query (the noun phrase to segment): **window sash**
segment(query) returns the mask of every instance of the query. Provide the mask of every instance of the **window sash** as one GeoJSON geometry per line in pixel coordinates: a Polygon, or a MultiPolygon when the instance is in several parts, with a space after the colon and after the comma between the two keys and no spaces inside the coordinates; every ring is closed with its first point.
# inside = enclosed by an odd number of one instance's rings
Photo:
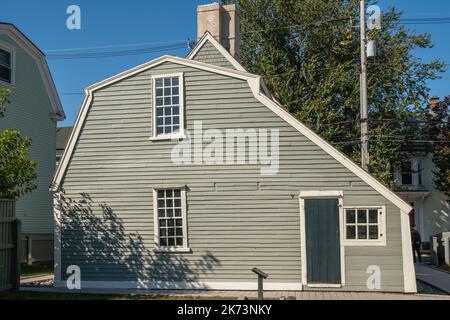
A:
{"type": "Polygon", "coordinates": [[[0,48],[0,66],[5,66],[3,67],[11,68],[11,61],[12,56],[11,52],[9,52],[5,50],[0,48]]]}
{"type": "Polygon", "coordinates": [[[12,81],[12,69],[5,67],[2,65],[0,65],[0,80],[4,81],[8,83],[11,83],[12,81]]]}
{"type": "Polygon", "coordinates": [[[186,208],[185,202],[186,200],[186,192],[184,187],[168,187],[164,188],[154,188],[154,204],[155,244],[157,249],[168,250],[175,249],[187,249],[188,247],[187,243],[186,208]]]}
{"type": "Polygon", "coordinates": [[[6,82],[10,84],[12,83],[12,73],[13,69],[12,62],[12,52],[0,48],[0,81],[2,81],[6,82]]]}
{"type": "Polygon", "coordinates": [[[184,102],[183,73],[178,73],[176,74],[156,75],[152,77],[153,85],[153,137],[160,137],[178,135],[184,130],[183,126],[184,122],[183,106],[184,102]]]}
{"type": "Polygon", "coordinates": [[[383,212],[382,208],[378,207],[348,207],[344,209],[344,228],[345,240],[352,241],[362,242],[363,241],[376,242],[381,240],[383,235],[382,224],[383,221],[382,216],[383,212]],[[371,237],[371,230],[376,230],[376,238],[371,237]],[[349,230],[353,230],[352,237],[349,237],[349,230]],[[372,219],[375,212],[376,214],[376,221],[372,219]],[[353,215],[350,214],[353,212],[353,215]]]}
{"type": "Polygon", "coordinates": [[[402,184],[405,185],[411,185],[413,180],[413,176],[412,163],[411,161],[407,161],[401,164],[401,170],[402,184]]]}

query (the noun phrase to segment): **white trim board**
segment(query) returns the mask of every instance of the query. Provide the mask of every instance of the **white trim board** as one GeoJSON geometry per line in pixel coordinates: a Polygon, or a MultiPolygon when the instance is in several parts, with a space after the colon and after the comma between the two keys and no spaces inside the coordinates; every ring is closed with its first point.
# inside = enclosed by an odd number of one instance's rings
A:
{"type": "Polygon", "coordinates": [[[404,283],[404,293],[417,293],[416,277],[414,265],[413,260],[412,246],[411,239],[411,232],[408,212],[402,212],[405,214],[400,214],[401,224],[402,250],[403,269],[404,283]]]}
{"type": "Polygon", "coordinates": [[[77,120],[69,140],[68,146],[63,155],[54,177],[51,190],[55,191],[57,190],[65,172],[90,106],[93,92],[99,89],[116,82],[166,62],[170,62],[181,65],[229,76],[247,81],[256,99],[268,108],[331,156],[395,205],[403,212],[407,215],[412,209],[406,202],[351,160],[328,143],[317,134],[299,121],[281,106],[269,98],[260,91],[261,77],[245,72],[225,68],[172,56],[166,55],[107,79],[89,87],[86,90],[86,96],[78,115],[77,120]]]}
{"type": "Polygon", "coordinates": [[[31,56],[35,61],[38,68],[54,112],[54,118],[59,121],[65,119],[65,116],[61,101],[60,100],[44,54],[25,36],[17,29],[14,25],[6,23],[0,23],[0,34],[4,34],[8,36],[13,40],[31,56]]]}
{"type": "MultiPolygon", "coordinates": [[[[180,290],[257,290],[257,280],[255,276],[255,281],[251,282],[177,282],[155,281],[81,281],[81,289],[147,289],[180,290]]],[[[264,290],[269,291],[273,290],[280,291],[299,291],[303,290],[302,283],[294,282],[287,282],[285,283],[264,281],[264,290]]],[[[67,288],[66,281],[55,281],[54,287],[59,288],[67,288]]],[[[72,292],[76,292],[76,290],[72,290],[72,292]]]]}

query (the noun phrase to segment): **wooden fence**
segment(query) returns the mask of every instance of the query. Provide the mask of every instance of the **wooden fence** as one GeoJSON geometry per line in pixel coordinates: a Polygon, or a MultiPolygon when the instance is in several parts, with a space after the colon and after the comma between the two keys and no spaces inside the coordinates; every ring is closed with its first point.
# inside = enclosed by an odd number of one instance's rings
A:
{"type": "Polygon", "coordinates": [[[20,283],[20,231],[21,225],[20,220],[16,219],[15,214],[15,200],[4,200],[0,199],[0,291],[11,290],[18,290],[20,283]]]}

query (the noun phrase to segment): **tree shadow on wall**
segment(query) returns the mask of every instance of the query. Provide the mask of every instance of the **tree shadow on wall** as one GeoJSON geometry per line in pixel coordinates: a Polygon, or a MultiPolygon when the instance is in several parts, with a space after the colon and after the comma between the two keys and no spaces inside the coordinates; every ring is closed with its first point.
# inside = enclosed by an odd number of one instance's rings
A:
{"type": "Polygon", "coordinates": [[[105,203],[98,204],[93,201],[89,194],[81,193],[79,198],[75,200],[67,197],[62,194],[60,198],[61,210],[61,242],[62,278],[66,279],[68,275],[65,271],[69,265],[76,265],[81,268],[81,281],[135,281],[139,282],[158,281],[183,282],[192,281],[198,281],[200,277],[212,271],[216,266],[220,266],[220,261],[209,251],[200,256],[189,254],[153,253],[153,237],[145,239],[139,232],[133,232],[129,226],[127,231],[122,221],[110,206],[105,203]]]}

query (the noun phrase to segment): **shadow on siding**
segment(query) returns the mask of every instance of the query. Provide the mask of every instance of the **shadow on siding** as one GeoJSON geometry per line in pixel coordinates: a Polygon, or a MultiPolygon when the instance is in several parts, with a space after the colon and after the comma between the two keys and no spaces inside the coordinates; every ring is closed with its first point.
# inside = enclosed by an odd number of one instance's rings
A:
{"type": "Polygon", "coordinates": [[[220,261],[208,250],[204,255],[200,256],[189,254],[172,254],[162,253],[154,254],[153,249],[153,242],[147,234],[147,242],[139,232],[132,232],[130,225],[126,231],[122,220],[107,203],[98,204],[93,201],[89,194],[81,193],[79,198],[73,199],[61,195],[61,242],[62,278],[67,279],[65,271],[69,265],[78,265],[81,269],[81,281],[168,281],[175,282],[198,281],[200,276],[212,271],[216,266],[220,266],[220,261]]]}

